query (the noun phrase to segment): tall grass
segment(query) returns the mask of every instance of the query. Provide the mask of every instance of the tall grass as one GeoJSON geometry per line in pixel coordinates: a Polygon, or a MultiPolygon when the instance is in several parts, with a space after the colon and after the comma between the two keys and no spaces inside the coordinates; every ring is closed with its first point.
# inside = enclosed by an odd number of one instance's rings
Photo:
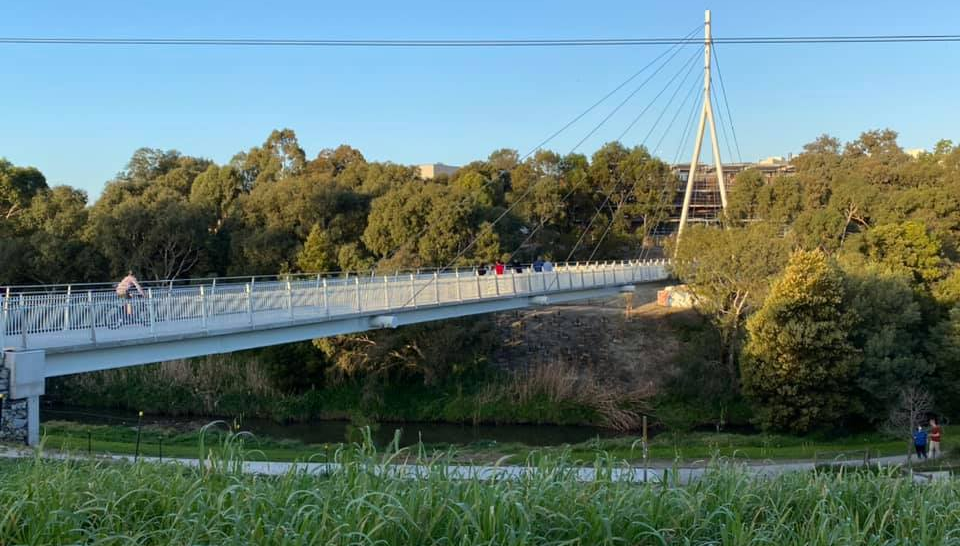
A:
{"type": "Polygon", "coordinates": [[[378,454],[368,445],[338,452],[340,467],[322,476],[293,471],[275,478],[242,474],[244,436],[218,435],[217,446],[203,445],[205,464],[201,467],[36,459],[5,464],[0,480],[0,544],[55,544],[78,543],[117,544],[455,544],[459,545],[584,544],[960,544],[960,485],[952,480],[919,486],[891,471],[876,473],[796,473],[769,479],[753,478],[735,468],[717,465],[700,482],[684,487],[615,482],[608,478],[617,462],[598,457],[599,481],[578,483],[563,459],[541,459],[531,473],[516,479],[454,479],[444,472],[444,460],[428,461],[428,471],[416,479],[401,476],[388,465],[398,453],[378,454]]]}
{"type": "Polygon", "coordinates": [[[624,431],[637,429],[640,424],[640,408],[649,408],[648,402],[652,394],[651,390],[601,378],[593,366],[583,366],[561,361],[554,361],[535,365],[526,370],[510,372],[505,381],[487,385],[477,397],[478,404],[508,404],[522,407],[534,405],[540,400],[554,407],[579,407],[595,413],[593,421],[606,427],[624,431]]]}

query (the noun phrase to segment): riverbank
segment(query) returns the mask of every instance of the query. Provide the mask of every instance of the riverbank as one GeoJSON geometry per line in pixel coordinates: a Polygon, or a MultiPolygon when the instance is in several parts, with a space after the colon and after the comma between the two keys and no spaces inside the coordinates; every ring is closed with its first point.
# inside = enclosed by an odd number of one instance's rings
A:
{"type": "MultiPolygon", "coordinates": [[[[906,443],[875,433],[866,433],[832,439],[817,436],[797,437],[779,435],[693,432],[680,435],[665,433],[654,436],[648,445],[647,462],[659,464],[684,464],[721,457],[746,461],[809,461],[856,460],[905,455],[906,443]]],[[[198,429],[188,430],[152,425],[141,427],[139,449],[137,445],[137,427],[132,423],[125,426],[89,425],[51,420],[42,426],[44,448],[55,451],[124,454],[175,457],[196,457],[200,433],[198,429]]],[[[588,441],[556,446],[530,446],[519,442],[503,443],[482,440],[464,444],[424,443],[421,447],[430,454],[449,454],[458,463],[487,463],[498,461],[515,464],[543,458],[563,457],[581,463],[589,462],[600,456],[611,457],[634,464],[643,463],[644,457],[641,439],[635,435],[613,438],[598,438],[588,441]]],[[[310,444],[295,440],[249,435],[245,441],[246,448],[254,450],[252,457],[265,461],[331,461],[338,451],[350,446],[345,442],[310,444]]],[[[944,451],[954,451],[953,429],[945,427],[944,451]]],[[[417,437],[400,437],[400,445],[421,448],[417,437]]],[[[363,428],[356,427],[354,442],[363,441],[363,428]]],[[[383,423],[382,427],[392,436],[390,425],[383,423]]],[[[221,430],[230,425],[223,423],[221,430]]]]}

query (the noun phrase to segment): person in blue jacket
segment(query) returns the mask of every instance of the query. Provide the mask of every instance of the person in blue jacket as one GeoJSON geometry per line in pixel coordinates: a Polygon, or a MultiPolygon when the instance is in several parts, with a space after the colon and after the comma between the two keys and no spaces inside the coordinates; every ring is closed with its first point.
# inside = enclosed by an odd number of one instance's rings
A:
{"type": "Polygon", "coordinates": [[[919,425],[913,435],[914,444],[918,458],[923,459],[927,459],[927,432],[919,425]]]}

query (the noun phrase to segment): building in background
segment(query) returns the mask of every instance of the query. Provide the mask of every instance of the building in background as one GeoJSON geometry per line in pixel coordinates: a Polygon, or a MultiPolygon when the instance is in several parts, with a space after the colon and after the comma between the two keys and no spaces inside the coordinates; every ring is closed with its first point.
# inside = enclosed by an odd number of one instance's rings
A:
{"type": "MultiPolygon", "coordinates": [[[[688,219],[689,223],[712,223],[718,220],[722,209],[715,166],[711,163],[698,165],[697,174],[694,182],[688,219]]],[[[749,169],[757,169],[768,182],[777,176],[794,174],[795,168],[791,163],[792,157],[771,156],[754,163],[747,162],[723,164],[724,179],[728,194],[735,183],[735,179],[738,174],[749,169]]],[[[677,229],[681,212],[686,183],[689,176],[690,163],[673,164],[672,169],[679,179],[680,183],[674,201],[673,209],[669,219],[655,229],[655,235],[666,235],[674,233],[677,229]]]]}
{"type": "Polygon", "coordinates": [[[446,175],[451,176],[456,173],[459,167],[447,165],[442,163],[433,163],[431,164],[422,164],[417,166],[421,178],[427,180],[432,179],[440,175],[446,175]]]}

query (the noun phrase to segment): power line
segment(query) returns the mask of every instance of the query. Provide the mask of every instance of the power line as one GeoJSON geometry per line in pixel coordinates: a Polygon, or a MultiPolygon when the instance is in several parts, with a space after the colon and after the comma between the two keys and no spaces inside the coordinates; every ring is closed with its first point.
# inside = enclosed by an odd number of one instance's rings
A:
{"type": "MultiPolygon", "coordinates": [[[[164,46],[255,47],[373,47],[418,48],[438,47],[449,48],[476,47],[569,47],[675,45],[690,43],[684,38],[581,38],[559,39],[479,39],[457,40],[413,39],[308,39],[234,38],[135,38],[79,37],[0,37],[0,44],[11,45],[81,45],[104,46],[164,46]]],[[[862,43],[960,42],[960,35],[873,35],[835,36],[784,36],[714,37],[711,42],[718,44],[827,44],[862,43]]]]}

